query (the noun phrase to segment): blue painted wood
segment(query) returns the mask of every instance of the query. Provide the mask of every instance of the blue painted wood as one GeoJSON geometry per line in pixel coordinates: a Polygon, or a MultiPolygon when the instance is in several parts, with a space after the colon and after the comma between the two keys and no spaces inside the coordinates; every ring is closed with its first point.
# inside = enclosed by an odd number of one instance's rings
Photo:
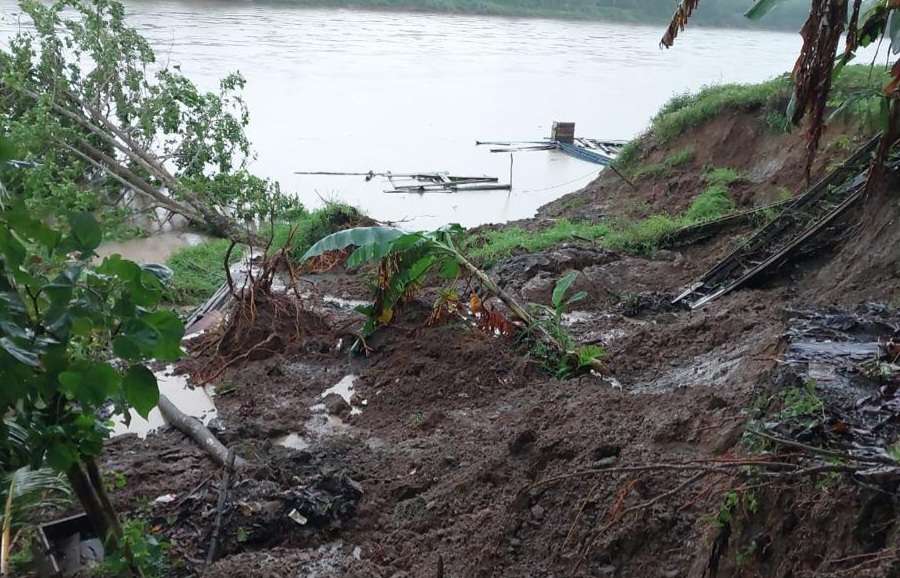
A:
{"type": "Polygon", "coordinates": [[[573,144],[569,143],[558,142],[559,149],[572,156],[586,161],[605,166],[607,166],[615,159],[600,152],[590,150],[586,148],[573,144]]]}

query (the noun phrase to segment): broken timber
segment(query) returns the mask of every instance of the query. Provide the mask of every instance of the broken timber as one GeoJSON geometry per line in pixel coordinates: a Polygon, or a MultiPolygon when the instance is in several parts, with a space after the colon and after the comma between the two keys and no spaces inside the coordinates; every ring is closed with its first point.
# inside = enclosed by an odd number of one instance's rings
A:
{"type": "Polygon", "coordinates": [[[548,139],[537,141],[476,141],[477,146],[485,145],[495,147],[489,150],[494,153],[530,152],[534,151],[559,150],[573,157],[600,165],[607,166],[616,159],[624,145],[624,141],[605,140],[586,138],[574,138],[571,142],[567,142],[548,139]]]}
{"type": "Polygon", "coordinates": [[[511,190],[511,184],[500,184],[498,178],[485,176],[461,176],[451,175],[445,172],[401,173],[369,171],[365,173],[359,172],[350,172],[298,171],[294,174],[305,175],[348,176],[363,176],[367,182],[377,177],[386,178],[394,188],[383,192],[390,193],[410,193],[414,192],[423,193],[427,192],[452,193],[463,191],[501,190],[511,190]],[[400,180],[400,184],[394,183],[395,179],[400,180]]]}
{"type": "Polygon", "coordinates": [[[696,309],[717,298],[741,286],[765,271],[783,263],[793,251],[825,228],[864,194],[871,156],[881,139],[880,134],[863,145],[840,166],[821,179],[805,192],[788,203],[778,216],[755,234],[748,241],[717,264],[676,298],[672,303],[684,303],[692,309],[696,309]]]}

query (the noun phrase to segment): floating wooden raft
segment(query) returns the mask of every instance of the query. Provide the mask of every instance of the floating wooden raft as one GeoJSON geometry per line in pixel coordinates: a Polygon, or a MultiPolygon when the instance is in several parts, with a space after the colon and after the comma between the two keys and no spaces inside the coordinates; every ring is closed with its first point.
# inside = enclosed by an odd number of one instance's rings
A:
{"type": "Polygon", "coordinates": [[[385,193],[452,193],[464,191],[510,190],[512,185],[499,183],[499,179],[494,177],[459,177],[435,172],[432,179],[421,179],[423,182],[413,184],[401,185],[394,184],[393,180],[389,179],[394,186],[394,190],[386,190],[385,193]]]}
{"type": "Polygon", "coordinates": [[[861,147],[839,167],[832,171],[799,196],[787,203],[779,215],[740,247],[717,264],[676,298],[673,303],[684,303],[693,309],[699,308],[712,300],[738,288],[767,270],[776,267],[788,259],[792,252],[825,228],[848,209],[864,192],[871,155],[877,146],[880,138],[879,134],[861,147]]]}
{"type": "Polygon", "coordinates": [[[626,142],[624,141],[606,140],[586,138],[574,138],[569,142],[561,140],[546,139],[534,141],[476,141],[476,145],[490,145],[496,147],[491,149],[491,152],[498,153],[525,152],[551,150],[558,150],[585,161],[606,166],[613,162],[626,142]]]}
{"type": "Polygon", "coordinates": [[[360,172],[319,172],[295,172],[295,174],[308,175],[347,176],[363,176],[367,182],[377,177],[386,178],[394,188],[383,192],[390,193],[424,193],[428,192],[451,193],[465,191],[510,190],[511,184],[500,184],[498,178],[485,176],[458,176],[443,172],[403,173],[381,172],[368,171],[364,173],[360,172]],[[395,180],[401,181],[399,185],[395,180]]]}

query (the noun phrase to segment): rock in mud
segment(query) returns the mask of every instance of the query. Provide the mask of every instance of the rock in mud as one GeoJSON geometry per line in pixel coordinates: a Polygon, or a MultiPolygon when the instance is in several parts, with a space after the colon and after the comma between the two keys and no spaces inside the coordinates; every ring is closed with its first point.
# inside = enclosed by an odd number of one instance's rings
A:
{"type": "Polygon", "coordinates": [[[605,264],[618,260],[618,255],[603,249],[565,245],[557,249],[542,253],[535,253],[515,256],[498,263],[493,269],[493,273],[499,277],[501,286],[505,286],[510,283],[521,284],[541,273],[549,277],[557,277],[562,273],[568,270],[581,270],[588,266],[605,264]]]}
{"type": "Polygon", "coordinates": [[[340,417],[345,417],[349,415],[352,409],[350,405],[343,397],[336,393],[331,393],[323,398],[323,404],[328,414],[340,417]]]}

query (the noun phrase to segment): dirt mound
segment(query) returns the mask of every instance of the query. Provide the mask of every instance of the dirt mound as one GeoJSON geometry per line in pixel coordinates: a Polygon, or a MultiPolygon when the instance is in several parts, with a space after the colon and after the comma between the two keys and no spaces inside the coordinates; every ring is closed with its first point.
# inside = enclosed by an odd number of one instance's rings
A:
{"type": "MultiPolygon", "coordinates": [[[[612,171],[604,171],[598,179],[583,189],[547,204],[538,211],[538,218],[595,219],[613,217],[634,219],[660,213],[674,215],[683,212],[706,186],[704,175],[711,168],[732,168],[743,177],[731,186],[731,195],[739,208],[760,206],[779,200],[786,194],[796,194],[804,189],[805,138],[802,131],[785,132],[772,128],[756,111],[725,113],[662,145],[647,141],[635,166],[659,166],[675,153],[691,151],[690,160],[678,166],[634,180],[629,184],[612,171]]],[[[814,179],[823,174],[834,162],[847,156],[864,137],[849,127],[833,124],[827,133],[812,172],[814,179]]]]}

